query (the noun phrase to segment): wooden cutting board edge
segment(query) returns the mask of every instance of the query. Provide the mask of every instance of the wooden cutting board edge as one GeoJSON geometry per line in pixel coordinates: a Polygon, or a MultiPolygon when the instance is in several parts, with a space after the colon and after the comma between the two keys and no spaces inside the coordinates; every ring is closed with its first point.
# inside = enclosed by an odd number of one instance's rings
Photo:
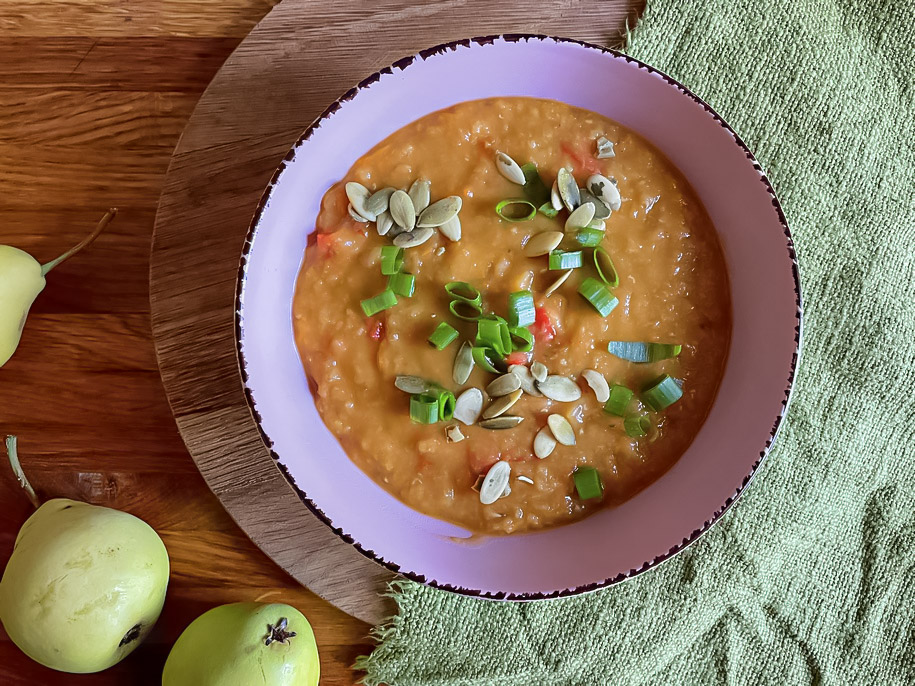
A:
{"type": "Polygon", "coordinates": [[[349,614],[375,625],[397,610],[384,592],[395,575],[348,545],[304,505],[280,471],[263,442],[244,395],[236,358],[234,316],[236,283],[242,246],[257,202],[280,161],[306,125],[353,83],[404,55],[461,37],[507,33],[547,33],[607,44],[619,43],[627,18],[631,26],[644,3],[633,0],[548,0],[530,6],[479,0],[462,2],[388,3],[384,9],[368,11],[362,5],[309,0],[286,0],[273,8],[227,60],[200,99],[177,146],[167,172],[155,222],[150,261],[150,301],[153,331],[161,376],[178,428],[190,453],[212,491],[253,542],[300,583],[349,614]],[[422,20],[424,32],[411,31],[422,20]]]}

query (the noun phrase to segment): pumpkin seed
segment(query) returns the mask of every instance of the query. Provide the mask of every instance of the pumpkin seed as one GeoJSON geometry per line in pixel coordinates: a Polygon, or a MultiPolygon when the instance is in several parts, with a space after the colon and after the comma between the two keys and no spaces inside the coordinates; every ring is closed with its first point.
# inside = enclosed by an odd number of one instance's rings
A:
{"type": "Polygon", "coordinates": [[[550,199],[551,205],[554,210],[559,211],[563,209],[563,205],[561,197],[559,193],[558,186],[558,179],[554,181],[553,186],[552,186],[550,199]]]}
{"type": "Polygon", "coordinates": [[[357,182],[349,182],[345,184],[345,192],[355,211],[369,221],[374,221],[376,215],[368,211],[365,205],[371,194],[369,190],[363,185],[357,182]]]}
{"type": "Polygon", "coordinates": [[[389,212],[388,211],[384,211],[377,216],[376,221],[376,228],[379,235],[384,236],[390,231],[394,223],[389,212]]]}
{"type": "Polygon", "coordinates": [[[472,425],[478,420],[482,410],[483,400],[483,394],[478,388],[470,388],[465,391],[456,399],[453,418],[467,425],[472,425]]]}
{"type": "Polygon", "coordinates": [[[457,216],[462,206],[462,199],[458,196],[450,196],[437,201],[430,205],[422,211],[417,221],[417,226],[422,227],[438,227],[446,223],[457,216]]]}
{"type": "Polygon", "coordinates": [[[468,342],[464,340],[456,355],[453,370],[453,379],[456,384],[461,385],[466,383],[474,366],[474,362],[472,354],[472,345],[468,342]]]}
{"type": "Polygon", "coordinates": [[[365,202],[365,209],[376,216],[384,211],[388,210],[390,197],[397,190],[392,187],[387,187],[372,194],[365,202]]]}
{"type": "Polygon", "coordinates": [[[519,388],[506,395],[500,397],[495,400],[483,411],[482,415],[483,419],[490,419],[501,416],[516,403],[523,396],[523,391],[519,388]]]}
{"type": "Polygon", "coordinates": [[[495,157],[496,161],[496,165],[499,171],[505,178],[514,183],[523,186],[525,182],[524,174],[520,166],[510,156],[497,150],[495,157]]]}
{"type": "Polygon", "coordinates": [[[605,159],[615,157],[614,143],[605,137],[601,136],[596,142],[597,148],[596,158],[600,159],[605,159]]]}
{"type": "Polygon", "coordinates": [[[597,229],[601,231],[606,231],[606,225],[605,221],[601,220],[595,219],[588,226],[588,228],[592,228],[597,229]]]}
{"type": "Polygon", "coordinates": [[[580,205],[569,215],[565,224],[565,230],[568,231],[574,229],[578,229],[586,227],[594,218],[595,210],[593,203],[588,202],[580,205]]]}
{"type": "Polygon", "coordinates": [[[560,275],[545,291],[545,296],[550,297],[569,277],[574,270],[570,269],[560,275]]]}
{"type": "Polygon", "coordinates": [[[432,386],[428,381],[418,376],[406,375],[397,375],[394,383],[395,387],[404,392],[411,394],[421,394],[427,392],[432,386]]]}
{"type": "Polygon", "coordinates": [[[387,234],[388,238],[393,239],[402,234],[407,232],[406,230],[395,222],[394,222],[392,218],[392,225],[387,234]]]}
{"type": "MultiPolygon", "coordinates": [[[[447,238],[452,241],[460,241],[462,234],[462,229],[460,220],[458,215],[456,215],[451,219],[438,227],[438,231],[447,238]]],[[[441,251],[445,251],[443,247],[441,251]]]]}
{"type": "Polygon", "coordinates": [[[546,255],[558,247],[564,237],[562,232],[558,231],[545,231],[532,236],[524,247],[524,254],[528,257],[536,257],[546,255]]]}
{"type": "Polygon", "coordinates": [[[619,210],[621,205],[621,198],[618,187],[618,184],[615,178],[611,178],[611,188],[609,189],[609,193],[611,200],[610,207],[614,210],[619,210]]]}
{"type": "Polygon", "coordinates": [[[532,363],[530,368],[531,374],[536,381],[541,382],[547,379],[548,374],[548,370],[544,364],[538,361],[532,363]]]}
{"type": "Polygon", "coordinates": [[[540,459],[544,459],[552,453],[558,443],[553,436],[550,429],[544,426],[536,435],[534,441],[534,455],[540,459]]]}
{"type": "Polygon", "coordinates": [[[479,422],[479,427],[490,430],[502,430],[514,428],[520,424],[523,420],[521,416],[504,415],[488,419],[486,419],[479,422]]]}
{"type": "Polygon", "coordinates": [[[550,430],[557,441],[561,444],[568,446],[575,445],[576,441],[574,430],[568,420],[560,414],[552,414],[548,416],[547,421],[550,430]]]}
{"type": "Polygon", "coordinates": [[[564,167],[559,170],[557,177],[559,195],[565,208],[570,212],[574,211],[580,203],[580,195],[577,184],[572,173],[564,167]]]}
{"type": "Polygon", "coordinates": [[[517,390],[521,387],[521,382],[519,376],[509,373],[498,377],[486,386],[486,393],[493,398],[507,395],[517,390]]]}
{"type": "Polygon", "coordinates": [[[621,197],[617,186],[605,177],[599,174],[595,174],[588,178],[587,183],[587,189],[613,211],[619,210],[621,205],[621,197]]]}
{"type": "Polygon", "coordinates": [[[400,234],[394,238],[393,242],[395,246],[403,248],[411,248],[416,247],[424,243],[434,235],[435,230],[431,228],[417,228],[417,229],[400,234]]]}
{"type": "Polygon", "coordinates": [[[556,375],[550,375],[543,381],[537,383],[537,389],[547,397],[558,402],[572,402],[581,398],[581,389],[573,380],[567,377],[556,375]]]}
{"type": "Polygon", "coordinates": [[[415,209],[409,195],[405,192],[401,190],[397,190],[391,196],[389,204],[389,210],[394,221],[400,226],[408,231],[412,231],[415,225],[416,217],[415,209]]]}
{"type": "Polygon", "coordinates": [[[465,438],[458,425],[450,425],[446,430],[446,438],[447,442],[452,443],[460,442],[465,439],[465,438]]]}
{"type": "Polygon", "coordinates": [[[519,475],[516,480],[533,485],[534,481],[529,477],[525,475],[519,475]]]}
{"type": "Polygon", "coordinates": [[[605,219],[610,216],[611,210],[598,198],[588,190],[585,188],[579,188],[580,198],[582,203],[590,202],[594,204],[595,208],[594,219],[596,220],[605,219]]]}
{"type": "Polygon", "coordinates": [[[413,203],[416,212],[421,212],[429,206],[430,200],[430,190],[431,184],[429,180],[425,179],[417,179],[410,187],[408,193],[413,203]]]}
{"type": "Polygon", "coordinates": [[[595,370],[591,369],[587,369],[582,372],[583,377],[594,392],[597,400],[602,404],[606,403],[609,399],[610,395],[610,391],[608,383],[603,375],[595,370]]]}
{"type": "Polygon", "coordinates": [[[509,481],[511,471],[511,467],[509,463],[505,461],[498,461],[487,472],[480,487],[480,500],[482,504],[488,505],[493,503],[502,496],[509,481]]]}
{"type": "Polygon", "coordinates": [[[542,395],[536,388],[533,378],[529,369],[524,365],[511,365],[509,368],[509,372],[518,376],[520,383],[520,387],[525,393],[539,398],[542,395]]]}
{"type": "Polygon", "coordinates": [[[352,204],[348,204],[348,212],[352,219],[357,222],[364,223],[368,222],[369,220],[359,214],[354,208],[352,204]]]}

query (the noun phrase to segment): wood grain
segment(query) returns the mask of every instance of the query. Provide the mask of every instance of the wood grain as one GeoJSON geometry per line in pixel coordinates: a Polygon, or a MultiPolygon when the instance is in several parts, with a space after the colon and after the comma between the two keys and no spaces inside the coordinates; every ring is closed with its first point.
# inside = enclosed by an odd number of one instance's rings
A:
{"type": "MultiPolygon", "coordinates": [[[[298,606],[312,620],[321,650],[323,684],[353,684],[357,677],[348,666],[368,648],[368,627],[307,591],[257,549],[228,515],[275,497],[276,475],[255,432],[235,380],[229,309],[241,237],[265,182],[293,139],[318,111],[363,75],[422,47],[470,34],[523,30],[568,34],[606,43],[615,41],[628,3],[557,0],[524,7],[511,3],[449,1],[356,3],[290,0],[278,6],[226,66],[202,100],[173,160],[172,153],[196,101],[236,45],[274,4],[276,0],[14,0],[0,4],[0,241],[19,246],[44,259],[52,258],[80,239],[109,205],[121,208],[117,221],[90,251],[56,269],[34,307],[18,354],[1,370],[0,431],[19,434],[23,460],[42,496],[68,496],[123,509],[146,519],[162,534],[172,559],[172,578],[165,611],[151,638],[127,660],[105,673],[78,677],[55,673],[28,660],[0,630],[0,683],[6,685],[157,684],[171,643],[192,619],[213,605],[241,600],[278,600],[298,606]],[[154,267],[159,356],[181,426],[203,471],[221,474],[213,483],[222,503],[207,487],[181,439],[159,378],[150,327],[149,248],[158,199],[164,185],[154,267]],[[201,436],[212,442],[202,451],[201,436]]],[[[290,521],[282,508],[263,517],[251,533],[273,557],[305,577],[332,573],[334,560],[301,558],[295,518],[304,516],[297,502],[290,521]]],[[[10,477],[0,474],[0,567],[31,508],[10,477]]]]}

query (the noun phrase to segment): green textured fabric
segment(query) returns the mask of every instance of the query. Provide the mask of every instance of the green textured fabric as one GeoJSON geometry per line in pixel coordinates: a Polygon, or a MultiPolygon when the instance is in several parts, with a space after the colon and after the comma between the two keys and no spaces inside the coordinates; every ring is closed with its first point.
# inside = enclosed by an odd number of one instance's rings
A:
{"type": "Polygon", "coordinates": [[[628,52],[674,76],[712,105],[753,148],[780,196],[797,242],[805,302],[804,353],[791,411],[775,450],[739,503],[695,545],[659,568],[620,585],[585,597],[534,604],[497,604],[462,598],[407,582],[393,588],[400,614],[378,632],[380,645],[359,663],[369,684],[417,685],[666,684],[915,684],[915,357],[915,4],[910,0],[650,0],[628,52]]]}

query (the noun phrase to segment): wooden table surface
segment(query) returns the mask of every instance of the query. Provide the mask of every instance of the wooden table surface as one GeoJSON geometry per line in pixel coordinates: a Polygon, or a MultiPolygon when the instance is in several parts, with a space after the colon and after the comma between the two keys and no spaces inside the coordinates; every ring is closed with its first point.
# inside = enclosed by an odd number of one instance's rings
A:
{"type": "MultiPolygon", "coordinates": [[[[174,640],[193,618],[215,605],[242,600],[282,601],[296,606],[309,617],[317,635],[322,661],[322,685],[353,684],[357,676],[348,668],[357,656],[371,649],[369,626],[334,608],[292,580],[249,541],[205,485],[178,434],[160,380],[150,331],[148,274],[150,241],[159,195],[172,152],[199,97],[230,52],[278,0],[10,0],[0,3],[0,244],[16,245],[46,262],[80,240],[111,205],[121,209],[117,219],[91,249],[56,269],[31,312],[18,353],[0,372],[0,433],[17,433],[24,467],[42,497],[64,496],[125,510],[144,518],[164,538],[173,566],[165,610],[151,637],[125,661],[105,673],[77,677],[47,670],[21,654],[0,628],[0,682],[3,686],[130,684],[159,684],[162,665],[174,640]]],[[[17,532],[32,507],[0,460],[0,568],[5,566],[17,532]]]]}
{"type": "MultiPolygon", "coordinates": [[[[172,577],[164,613],[151,638],[123,663],[102,674],[77,677],[49,671],[23,656],[0,629],[0,685],[35,685],[159,684],[161,668],[172,642],[193,618],[214,605],[241,600],[285,601],[303,610],[315,627],[322,659],[322,684],[352,684],[356,678],[349,668],[356,656],[370,649],[367,625],[344,614],[298,585],[249,542],[210,493],[180,439],[161,385],[149,329],[148,256],[156,206],[170,156],[199,96],[230,52],[275,2],[262,0],[22,0],[0,3],[0,244],[16,245],[45,262],[80,240],[110,205],[121,208],[116,221],[91,249],[54,271],[31,313],[18,354],[0,371],[0,432],[18,434],[23,462],[41,496],[66,496],[122,509],[144,518],[163,537],[172,561],[172,577]]],[[[6,564],[16,533],[31,509],[8,470],[0,465],[0,569],[6,564]]]]}

